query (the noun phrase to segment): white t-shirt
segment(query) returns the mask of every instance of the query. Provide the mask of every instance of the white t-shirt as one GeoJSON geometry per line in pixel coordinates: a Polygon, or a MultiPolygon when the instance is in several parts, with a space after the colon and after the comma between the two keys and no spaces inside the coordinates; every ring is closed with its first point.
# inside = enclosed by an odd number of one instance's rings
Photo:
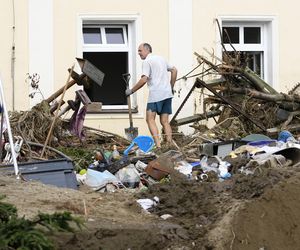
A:
{"type": "Polygon", "coordinates": [[[148,54],[142,65],[142,76],[147,76],[148,80],[147,83],[149,88],[149,92],[148,103],[156,102],[161,101],[165,99],[173,97],[168,71],[174,67],[170,65],[166,61],[163,57],[155,55],[148,54]]]}

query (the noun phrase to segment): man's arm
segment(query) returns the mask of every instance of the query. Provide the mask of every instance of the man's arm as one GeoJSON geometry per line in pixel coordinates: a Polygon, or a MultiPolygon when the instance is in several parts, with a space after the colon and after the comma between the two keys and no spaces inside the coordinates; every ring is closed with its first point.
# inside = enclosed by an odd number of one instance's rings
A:
{"type": "Polygon", "coordinates": [[[173,90],[177,77],[177,69],[174,67],[168,71],[172,72],[171,73],[171,76],[170,83],[173,90]]]}
{"type": "Polygon", "coordinates": [[[143,75],[138,82],[134,85],[132,89],[126,90],[126,92],[125,92],[127,96],[132,94],[138,90],[146,84],[148,80],[148,77],[144,75],[143,75]]]}

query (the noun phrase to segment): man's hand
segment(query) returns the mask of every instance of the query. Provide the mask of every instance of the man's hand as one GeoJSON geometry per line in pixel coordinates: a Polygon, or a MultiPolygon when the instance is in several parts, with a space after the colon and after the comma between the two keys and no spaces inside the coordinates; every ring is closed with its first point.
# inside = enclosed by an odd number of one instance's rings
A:
{"type": "Polygon", "coordinates": [[[133,95],[133,93],[132,89],[126,89],[125,94],[127,97],[131,95],[132,93],[133,95]]]}

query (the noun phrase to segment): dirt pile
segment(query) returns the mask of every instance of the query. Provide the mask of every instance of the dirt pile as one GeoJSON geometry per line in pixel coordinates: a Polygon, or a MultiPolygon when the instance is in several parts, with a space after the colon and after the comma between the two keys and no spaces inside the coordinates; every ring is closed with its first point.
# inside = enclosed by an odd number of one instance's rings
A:
{"type": "Polygon", "coordinates": [[[272,188],[269,188],[259,199],[245,204],[244,208],[239,210],[233,219],[232,226],[232,241],[227,246],[233,246],[229,249],[243,249],[247,250],[254,249],[297,249],[300,245],[300,227],[299,229],[300,219],[299,215],[300,211],[300,200],[299,196],[300,188],[300,177],[299,172],[290,178],[282,181],[277,185],[272,188]]]}
{"type": "Polygon", "coordinates": [[[296,249],[299,245],[299,222],[300,200],[299,196],[300,186],[300,171],[296,168],[287,168],[283,169],[269,169],[259,174],[246,176],[240,175],[234,175],[231,179],[220,182],[200,182],[190,181],[180,175],[173,175],[169,183],[153,185],[146,193],[138,193],[132,190],[119,190],[114,193],[102,193],[85,190],[83,186],[80,191],[54,187],[35,182],[26,182],[5,176],[0,176],[0,193],[7,196],[5,201],[16,205],[21,216],[34,216],[39,211],[50,213],[67,210],[85,220],[86,228],[73,234],[62,233],[50,236],[56,243],[58,249],[219,249],[296,249]],[[160,201],[150,214],[145,213],[136,202],[137,197],[152,198],[158,196],[160,201]],[[160,215],[169,214],[174,216],[164,221],[160,215]]]}
{"type": "MultiPolygon", "coordinates": [[[[148,197],[158,196],[160,199],[158,206],[154,208],[152,212],[160,216],[164,214],[169,214],[173,216],[169,221],[179,225],[185,230],[186,239],[181,239],[176,244],[188,247],[192,249],[257,249],[264,247],[267,249],[293,249],[299,243],[295,236],[300,232],[297,227],[298,221],[293,218],[299,214],[299,204],[300,198],[296,196],[300,186],[300,173],[295,169],[267,169],[263,172],[248,176],[240,175],[236,175],[230,180],[212,183],[206,182],[201,183],[190,181],[178,181],[178,178],[172,179],[170,183],[163,185],[156,185],[151,188],[148,197]],[[277,240],[274,242],[273,237],[278,234],[277,240]],[[284,243],[285,240],[289,240],[289,244],[284,243]]],[[[175,244],[174,240],[171,245],[175,244]]]]}

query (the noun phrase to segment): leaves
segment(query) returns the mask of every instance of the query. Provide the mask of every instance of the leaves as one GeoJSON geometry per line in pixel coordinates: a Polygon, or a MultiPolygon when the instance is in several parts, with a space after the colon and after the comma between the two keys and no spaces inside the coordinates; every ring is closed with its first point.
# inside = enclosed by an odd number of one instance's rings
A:
{"type": "MultiPolygon", "coordinates": [[[[10,218],[13,217],[17,216],[17,208],[12,205],[7,203],[1,202],[0,203],[0,223],[1,223],[9,221],[10,218]]],[[[1,200],[6,197],[4,196],[0,196],[0,200],[1,200]]]]}
{"type": "MultiPolygon", "coordinates": [[[[16,207],[8,203],[0,202],[0,246],[0,250],[14,249],[23,250],[50,250],[54,249],[53,243],[48,239],[46,235],[46,231],[51,232],[57,231],[74,232],[74,228],[69,224],[73,222],[77,227],[81,229],[83,222],[78,218],[73,217],[70,212],[55,213],[51,215],[49,214],[39,213],[36,219],[29,220],[24,217],[19,218],[17,215],[17,211],[16,207]]],[[[4,196],[0,196],[0,201],[4,198],[4,196]]]]}

